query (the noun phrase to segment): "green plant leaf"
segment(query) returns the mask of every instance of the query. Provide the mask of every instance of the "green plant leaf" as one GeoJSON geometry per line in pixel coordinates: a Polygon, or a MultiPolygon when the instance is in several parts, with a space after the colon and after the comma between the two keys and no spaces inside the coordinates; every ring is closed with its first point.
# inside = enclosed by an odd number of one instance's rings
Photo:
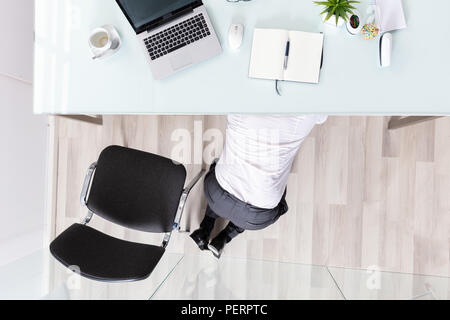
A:
{"type": "Polygon", "coordinates": [[[333,15],[334,14],[330,11],[327,15],[325,19],[325,21],[328,21],[333,15]]]}
{"type": "Polygon", "coordinates": [[[335,14],[337,9],[337,7],[334,7],[331,11],[332,14],[335,14]]]}
{"type": "Polygon", "coordinates": [[[327,8],[320,13],[321,15],[329,12],[333,9],[331,8],[327,8]]]}
{"type": "Polygon", "coordinates": [[[340,18],[345,19],[343,20],[348,21],[349,14],[353,14],[353,10],[357,10],[352,4],[360,3],[360,1],[354,0],[328,0],[326,1],[313,1],[316,5],[325,6],[324,10],[320,14],[322,15],[326,13],[325,21],[328,21],[335,14],[336,24],[337,26],[340,18]]]}

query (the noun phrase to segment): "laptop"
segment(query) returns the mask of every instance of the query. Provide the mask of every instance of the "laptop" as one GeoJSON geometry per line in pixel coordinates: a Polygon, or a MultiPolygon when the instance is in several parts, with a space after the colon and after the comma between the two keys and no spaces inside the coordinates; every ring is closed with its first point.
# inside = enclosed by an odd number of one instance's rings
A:
{"type": "Polygon", "coordinates": [[[222,49],[202,0],[115,0],[133,28],[143,48],[155,80],[160,80],[197,63],[208,59],[221,53],[222,49]]]}

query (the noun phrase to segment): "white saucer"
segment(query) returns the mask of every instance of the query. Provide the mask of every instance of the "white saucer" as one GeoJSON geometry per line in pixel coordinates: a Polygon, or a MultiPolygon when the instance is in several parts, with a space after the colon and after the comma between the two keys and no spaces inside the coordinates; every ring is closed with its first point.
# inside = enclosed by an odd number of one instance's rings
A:
{"type": "Polygon", "coordinates": [[[101,27],[105,29],[110,33],[112,45],[110,49],[102,53],[92,48],[91,49],[92,53],[96,56],[95,60],[102,59],[103,59],[112,55],[116,53],[120,48],[122,43],[121,40],[120,36],[117,30],[111,25],[105,25],[101,27]],[[96,55],[99,54],[98,56],[96,55]]]}

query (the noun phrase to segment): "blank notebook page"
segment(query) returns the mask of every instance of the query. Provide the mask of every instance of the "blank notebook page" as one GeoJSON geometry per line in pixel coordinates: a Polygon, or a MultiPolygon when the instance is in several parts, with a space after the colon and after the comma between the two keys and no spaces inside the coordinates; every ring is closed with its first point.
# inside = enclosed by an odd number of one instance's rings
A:
{"type": "Polygon", "coordinates": [[[311,83],[319,83],[320,67],[322,58],[323,40],[323,34],[297,31],[289,31],[290,49],[287,69],[284,72],[284,80],[311,83]]]}
{"type": "Polygon", "coordinates": [[[270,79],[275,80],[283,78],[283,71],[284,57],[287,39],[288,39],[288,30],[272,29],[255,29],[254,33],[250,66],[249,76],[253,78],[270,79]]]}

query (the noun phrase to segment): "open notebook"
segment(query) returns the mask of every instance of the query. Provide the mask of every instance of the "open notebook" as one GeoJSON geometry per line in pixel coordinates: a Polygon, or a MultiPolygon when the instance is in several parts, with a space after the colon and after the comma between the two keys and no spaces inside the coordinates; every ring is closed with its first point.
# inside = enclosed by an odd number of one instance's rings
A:
{"type": "Polygon", "coordinates": [[[323,34],[297,31],[292,31],[277,29],[260,29],[256,28],[254,32],[251,59],[250,64],[249,77],[254,78],[291,81],[311,83],[318,83],[322,58],[323,42],[324,38],[323,34]],[[290,42],[290,46],[288,62],[286,70],[284,68],[284,63],[286,46],[288,39],[290,42]]]}

